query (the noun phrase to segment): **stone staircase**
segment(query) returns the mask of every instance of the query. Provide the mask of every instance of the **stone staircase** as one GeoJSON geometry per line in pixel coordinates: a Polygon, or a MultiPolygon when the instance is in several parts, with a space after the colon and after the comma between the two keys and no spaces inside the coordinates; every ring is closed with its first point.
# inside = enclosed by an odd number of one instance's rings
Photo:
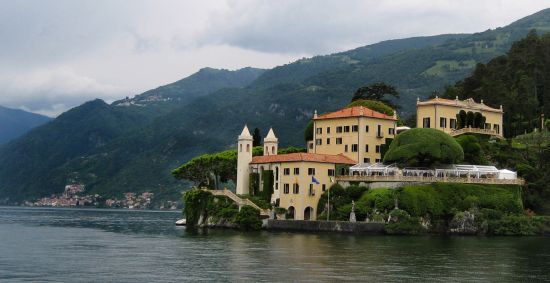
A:
{"type": "Polygon", "coordinates": [[[225,188],[222,190],[215,190],[203,189],[203,190],[211,193],[216,196],[225,196],[232,200],[238,205],[239,209],[243,206],[248,205],[254,208],[259,210],[261,215],[268,216],[269,216],[271,210],[267,209],[263,209],[250,200],[245,198],[242,198],[237,195],[231,191],[225,188]]]}

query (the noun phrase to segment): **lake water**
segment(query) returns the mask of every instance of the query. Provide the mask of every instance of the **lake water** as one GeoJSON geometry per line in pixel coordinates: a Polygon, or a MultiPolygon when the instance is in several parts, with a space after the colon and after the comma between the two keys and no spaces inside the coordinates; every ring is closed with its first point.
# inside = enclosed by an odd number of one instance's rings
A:
{"type": "Polygon", "coordinates": [[[264,232],[245,233],[229,230],[217,230],[198,234],[188,233],[185,229],[172,225],[181,213],[142,211],[84,209],[59,209],[0,207],[0,282],[161,282],[202,281],[235,282],[341,281],[395,282],[410,281],[490,281],[495,282],[550,281],[550,238],[538,237],[517,237],[361,236],[338,234],[274,233],[264,232]]]}

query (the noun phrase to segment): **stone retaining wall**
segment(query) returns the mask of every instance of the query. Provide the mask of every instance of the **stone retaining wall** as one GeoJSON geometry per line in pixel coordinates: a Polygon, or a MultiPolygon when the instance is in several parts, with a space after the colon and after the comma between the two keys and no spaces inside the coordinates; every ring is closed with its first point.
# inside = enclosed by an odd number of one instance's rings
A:
{"type": "Polygon", "coordinates": [[[373,234],[379,234],[384,233],[384,223],[378,223],[355,222],[341,221],[318,221],[296,220],[280,220],[268,219],[265,229],[270,230],[297,231],[318,232],[339,232],[350,233],[373,234]]]}

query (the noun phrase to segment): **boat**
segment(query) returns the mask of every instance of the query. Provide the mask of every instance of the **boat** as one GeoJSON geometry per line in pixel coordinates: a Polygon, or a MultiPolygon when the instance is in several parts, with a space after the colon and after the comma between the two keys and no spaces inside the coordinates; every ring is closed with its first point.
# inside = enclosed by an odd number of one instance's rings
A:
{"type": "Polygon", "coordinates": [[[178,226],[185,226],[186,224],[186,219],[184,218],[182,219],[180,219],[175,222],[175,225],[178,226]]]}

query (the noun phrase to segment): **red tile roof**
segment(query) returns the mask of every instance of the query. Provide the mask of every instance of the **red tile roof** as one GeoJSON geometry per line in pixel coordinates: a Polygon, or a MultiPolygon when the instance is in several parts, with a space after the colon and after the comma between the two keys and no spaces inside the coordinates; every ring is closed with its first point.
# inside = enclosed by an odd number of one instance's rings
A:
{"type": "Polygon", "coordinates": [[[393,120],[397,120],[395,117],[384,114],[363,106],[356,106],[348,108],[344,108],[337,111],[323,114],[319,115],[313,120],[332,119],[338,118],[357,117],[368,117],[373,118],[393,120]]]}
{"type": "Polygon", "coordinates": [[[274,155],[264,156],[256,156],[252,158],[251,164],[273,163],[288,162],[302,162],[300,161],[309,162],[327,163],[342,164],[346,164],[355,165],[356,163],[355,161],[341,154],[335,155],[322,154],[306,153],[291,153],[289,154],[274,155]]]}

